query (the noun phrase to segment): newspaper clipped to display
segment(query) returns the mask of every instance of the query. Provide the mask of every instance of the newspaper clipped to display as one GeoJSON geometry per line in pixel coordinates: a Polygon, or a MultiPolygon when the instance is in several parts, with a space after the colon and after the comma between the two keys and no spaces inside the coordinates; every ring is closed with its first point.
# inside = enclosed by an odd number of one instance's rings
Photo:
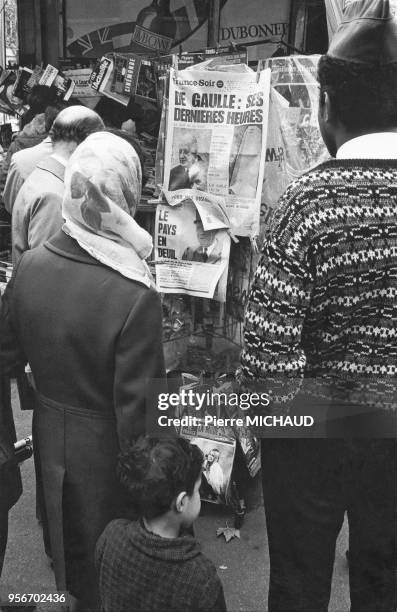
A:
{"type": "Polygon", "coordinates": [[[290,143],[285,139],[286,135],[282,128],[282,119],[285,114],[285,110],[289,105],[286,99],[272,87],[270,95],[269,118],[264,176],[262,196],[260,242],[262,242],[265,234],[269,227],[274,212],[277,207],[279,199],[293,179],[288,169],[287,153],[290,143]]]}
{"type": "Polygon", "coordinates": [[[295,56],[272,58],[266,61],[266,66],[271,67],[271,87],[269,111],[269,125],[268,129],[262,198],[260,238],[262,242],[266,232],[269,228],[273,214],[277,207],[279,199],[289,184],[310,169],[329,158],[329,154],[321,136],[317,118],[319,98],[316,74],[319,55],[295,56]]]}
{"type": "Polygon", "coordinates": [[[309,56],[295,56],[272,58],[266,61],[265,66],[271,68],[271,83],[275,90],[279,93],[288,101],[288,105],[276,104],[283,141],[287,144],[286,151],[287,170],[291,181],[297,178],[304,172],[329,158],[329,154],[322,139],[318,123],[318,105],[319,101],[318,82],[316,77],[319,54],[309,56]]]}
{"type": "Polygon", "coordinates": [[[200,65],[176,73],[172,68],[170,72],[169,107],[164,162],[164,188],[171,193],[171,201],[178,200],[178,191],[182,189],[198,189],[211,196],[222,198],[230,223],[231,230],[238,236],[258,236],[262,185],[266,147],[270,83],[270,70],[263,70],[258,75],[244,65],[218,68],[214,70],[202,69],[200,65]]]}
{"type": "Polygon", "coordinates": [[[247,50],[237,50],[232,51],[218,48],[219,49],[207,49],[202,52],[184,52],[178,55],[173,54],[159,57],[154,60],[155,69],[157,77],[157,95],[160,108],[166,95],[168,100],[168,87],[169,69],[176,66],[178,70],[183,70],[206,60],[210,59],[209,69],[212,69],[219,65],[247,63],[248,57],[247,50]]]}
{"type": "MultiPolygon", "coordinates": [[[[163,293],[181,293],[199,297],[212,298],[223,303],[226,299],[227,273],[230,248],[230,237],[227,229],[228,219],[223,207],[221,198],[210,197],[198,190],[180,190],[171,205],[159,204],[156,211],[155,232],[155,246],[156,280],[158,290],[163,293]]],[[[166,192],[167,199],[170,194],[166,192]]]]}

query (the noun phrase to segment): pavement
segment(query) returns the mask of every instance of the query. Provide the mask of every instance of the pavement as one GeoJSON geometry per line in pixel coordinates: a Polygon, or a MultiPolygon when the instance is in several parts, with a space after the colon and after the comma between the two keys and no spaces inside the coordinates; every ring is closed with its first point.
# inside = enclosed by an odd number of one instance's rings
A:
{"type": "MultiPolygon", "coordinates": [[[[216,532],[219,527],[233,526],[233,516],[226,508],[204,503],[201,514],[195,525],[195,531],[205,553],[215,564],[223,584],[228,612],[267,612],[266,598],[269,575],[269,561],[265,520],[260,481],[258,477],[250,481],[247,491],[247,512],[243,526],[240,531],[240,539],[236,538],[227,543],[223,537],[217,537],[216,532]]],[[[35,516],[35,489],[33,460],[29,459],[21,467],[24,489],[23,496],[10,512],[8,545],[0,588],[0,601],[6,601],[8,593],[26,593],[49,594],[56,591],[53,573],[43,549],[41,530],[35,516]]],[[[346,522],[339,536],[337,544],[330,606],[329,612],[348,612],[350,605],[348,591],[348,570],[345,553],[348,546],[348,530],[346,522]]],[[[24,437],[31,433],[31,413],[19,411],[16,389],[13,387],[13,405],[18,438],[24,437]]],[[[37,612],[60,612],[60,606],[48,602],[39,604],[36,609],[37,612]]]]}

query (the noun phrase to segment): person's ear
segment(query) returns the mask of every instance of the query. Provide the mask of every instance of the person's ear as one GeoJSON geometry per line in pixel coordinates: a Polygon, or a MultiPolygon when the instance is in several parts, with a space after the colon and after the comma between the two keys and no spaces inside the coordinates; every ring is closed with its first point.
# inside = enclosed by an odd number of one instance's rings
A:
{"type": "Polygon", "coordinates": [[[188,496],[186,491],[184,491],[179,493],[175,501],[175,508],[178,513],[179,513],[183,512],[186,506],[187,500],[188,502],[188,496]]]}
{"type": "Polygon", "coordinates": [[[332,100],[328,92],[323,90],[320,93],[320,98],[319,111],[324,122],[328,122],[332,121],[334,117],[334,110],[332,100]]]}

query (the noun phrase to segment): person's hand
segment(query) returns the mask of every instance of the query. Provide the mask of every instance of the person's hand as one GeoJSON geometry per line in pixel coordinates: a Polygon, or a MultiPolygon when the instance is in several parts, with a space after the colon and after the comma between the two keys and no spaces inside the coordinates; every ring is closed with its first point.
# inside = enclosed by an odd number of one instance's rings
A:
{"type": "Polygon", "coordinates": [[[25,372],[27,380],[32,389],[36,391],[37,390],[36,387],[34,378],[29,362],[25,367],[25,372]]]}

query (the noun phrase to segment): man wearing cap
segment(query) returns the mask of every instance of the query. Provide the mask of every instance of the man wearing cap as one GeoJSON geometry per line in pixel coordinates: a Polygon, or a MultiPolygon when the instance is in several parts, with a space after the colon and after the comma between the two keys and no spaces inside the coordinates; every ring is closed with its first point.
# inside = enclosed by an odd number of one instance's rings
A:
{"type": "Polygon", "coordinates": [[[320,91],[319,120],[322,136],[333,159],[313,169],[289,186],[282,199],[266,240],[248,300],[245,322],[245,345],[242,355],[241,381],[244,387],[255,390],[263,386],[273,393],[272,409],[293,409],[288,400],[308,383],[314,396],[316,385],[327,390],[328,420],[321,439],[265,439],[262,444],[262,473],[271,567],[268,612],[326,612],[329,602],[336,542],[346,512],[349,525],[349,580],[352,612],[396,612],[397,523],[397,385],[397,21],[390,15],[389,0],[359,0],[348,3],[342,22],[318,68],[320,91]]]}

